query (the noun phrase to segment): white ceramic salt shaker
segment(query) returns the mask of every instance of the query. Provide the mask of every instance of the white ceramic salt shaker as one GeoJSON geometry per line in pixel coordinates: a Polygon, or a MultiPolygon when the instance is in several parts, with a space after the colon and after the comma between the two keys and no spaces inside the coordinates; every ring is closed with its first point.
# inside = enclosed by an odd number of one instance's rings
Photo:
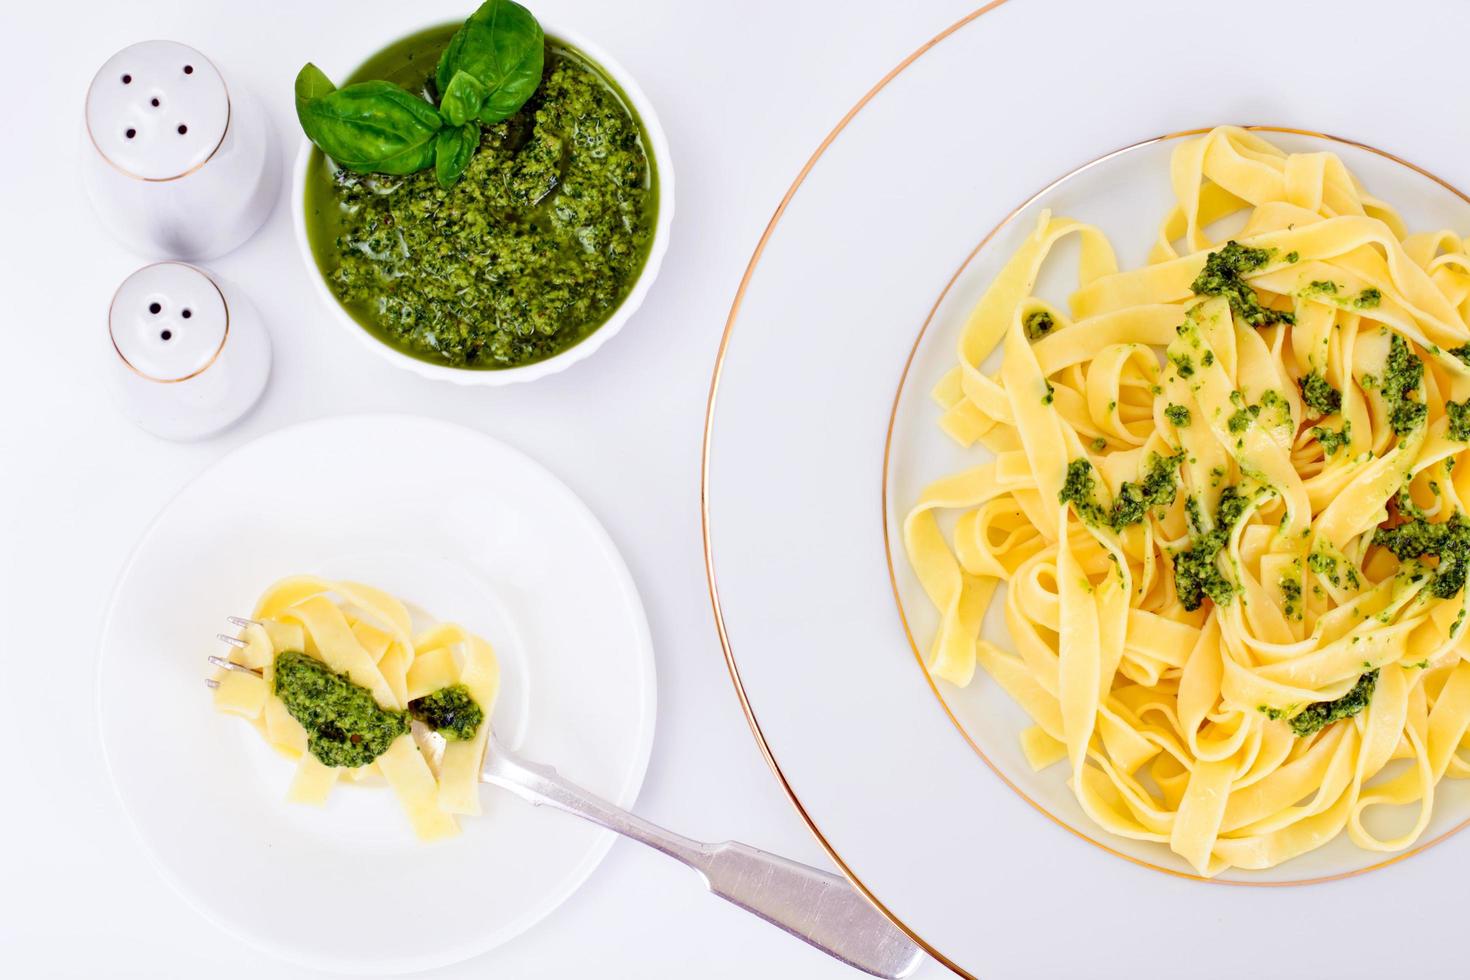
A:
{"type": "Polygon", "coordinates": [[[247,413],[259,399],[270,373],[271,353],[269,336],[253,304],[235,287],[199,268],[180,262],[161,262],[137,270],[120,285],[108,313],[108,328],[114,355],[111,373],[114,391],[122,410],[139,426],[160,437],[179,441],[197,439],[222,430],[247,413]]]}
{"type": "Polygon", "coordinates": [[[119,240],[136,252],[153,257],[203,259],[229,252],[253,235],[271,211],[279,184],[279,163],[269,122],[248,92],[228,87],[216,67],[198,50],[175,41],[157,40],[135,43],[112,56],[95,75],[86,97],[83,177],[88,193],[101,220],[119,240]]]}

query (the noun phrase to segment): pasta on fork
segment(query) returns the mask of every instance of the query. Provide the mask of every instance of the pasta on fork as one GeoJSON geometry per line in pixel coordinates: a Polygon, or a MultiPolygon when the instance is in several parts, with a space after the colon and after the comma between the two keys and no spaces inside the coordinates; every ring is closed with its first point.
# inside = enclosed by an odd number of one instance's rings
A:
{"type": "Polygon", "coordinates": [[[265,591],[232,651],[230,663],[244,669],[221,668],[213,678],[215,708],[248,719],[267,742],[298,765],[287,797],[294,802],[322,806],[339,780],[385,780],[399,799],[418,838],[430,841],[458,833],[457,816],[480,814],[478,784],[490,727],[488,719],[499,685],[498,664],[488,642],[456,625],[441,623],[415,633],[408,609],[392,595],[362,584],[299,576],[281,580],[265,591]],[[425,734],[431,730],[443,739],[442,751],[425,734]]]}

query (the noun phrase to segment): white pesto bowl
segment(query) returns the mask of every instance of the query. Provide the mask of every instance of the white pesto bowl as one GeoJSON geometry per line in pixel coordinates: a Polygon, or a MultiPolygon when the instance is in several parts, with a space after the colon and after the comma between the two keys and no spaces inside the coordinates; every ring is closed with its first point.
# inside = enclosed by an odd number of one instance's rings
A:
{"type": "MultiPolygon", "coordinates": [[[[646,260],[627,296],[602,325],[573,346],[545,360],[510,368],[494,369],[461,368],[427,362],[403,353],[381,340],[354,319],[328,287],[313,254],[305,223],[307,177],[313,144],[302,136],[293,171],[292,218],[299,251],[317,295],[335,320],[353,336],[393,364],[427,378],[463,385],[503,385],[531,381],[563,370],[587,358],[609,341],[637,311],[658,273],[667,246],[674,212],[674,174],[666,136],[651,103],[631,75],[603,49],[578,33],[540,22],[547,37],[574,47],[596,63],[618,86],[636,113],[643,130],[646,150],[651,153],[657,177],[657,220],[646,260]]],[[[335,64],[327,74],[334,79],[346,78],[373,54],[405,37],[450,23],[438,18],[416,25],[383,42],[346,70],[335,64]]]]}

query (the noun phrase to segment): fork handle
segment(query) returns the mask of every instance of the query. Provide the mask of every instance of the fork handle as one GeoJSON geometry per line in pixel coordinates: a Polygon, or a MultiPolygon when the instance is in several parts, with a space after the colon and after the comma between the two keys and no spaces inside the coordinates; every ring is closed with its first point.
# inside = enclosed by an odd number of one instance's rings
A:
{"type": "Polygon", "coordinates": [[[904,978],[916,969],[924,956],[917,946],[844,878],[738,842],[731,841],[708,846],[708,860],[704,867],[697,867],[714,894],[760,917],[851,966],[877,977],[904,978]]]}
{"type": "Polygon", "coordinates": [[[896,980],[910,975],[924,958],[919,948],[845,879],[738,842],[704,843],[673,833],[616,806],[561,777],[554,769],[525,761],[497,746],[489,752],[482,779],[511,791],[534,804],[550,806],[592,822],[665,853],[699,872],[712,893],[754,914],[841,961],[871,975],[896,980]]]}

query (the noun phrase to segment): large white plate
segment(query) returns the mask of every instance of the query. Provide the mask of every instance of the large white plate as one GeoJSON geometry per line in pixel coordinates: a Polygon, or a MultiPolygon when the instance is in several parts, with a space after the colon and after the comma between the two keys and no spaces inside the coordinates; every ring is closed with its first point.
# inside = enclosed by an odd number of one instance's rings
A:
{"type": "MultiPolygon", "coordinates": [[[[991,458],[981,450],[960,448],[935,425],[939,411],[929,394],[936,381],[956,363],[957,344],[964,320],[1008,257],[1034,229],[1041,209],[1094,224],[1109,233],[1123,269],[1143,265],[1155,229],[1138,225],[1140,215],[1163,216],[1174,202],[1167,176],[1170,156],[1182,134],[1112,153],[1051,185],[1015,213],[969,257],[943,295],[916,346],[894,412],[885,477],[885,516],[889,558],[904,617],[918,651],[927,649],[938,619],[902,551],[902,523],[906,512],[929,482],[991,458]]],[[[1087,818],[1068,787],[1066,765],[1034,773],[1021,752],[1016,734],[1032,722],[1002,689],[982,678],[963,690],[941,681],[934,689],[986,762],[1041,812],[1084,837],[1130,859],[1167,872],[1192,876],[1190,866],[1164,845],[1105,835],[1087,818]]],[[[1262,135],[1289,152],[1336,152],[1375,196],[1393,203],[1412,230],[1446,227],[1470,231],[1470,201],[1409,165],[1368,149],[1317,135],[1264,131],[1262,135]]],[[[1342,835],[1328,845],[1272,869],[1255,872],[1231,870],[1216,880],[1238,883],[1301,883],[1364,871],[1400,856],[1363,850],[1342,835]]],[[[1434,815],[1418,844],[1428,844],[1461,827],[1470,816],[1470,780],[1446,780],[1436,791],[1434,815]]],[[[1063,307],[1076,282],[1076,243],[1068,243],[1045,268],[1036,292],[1063,307]]],[[[1378,808],[1363,817],[1384,838],[1409,833],[1418,815],[1418,807],[1378,808]]],[[[1008,648],[1002,587],[984,625],[985,638],[1008,648]]],[[[995,370],[1001,362],[998,350],[986,367],[995,370]]]]}
{"type": "MultiPolygon", "coordinates": [[[[1423,856],[1346,880],[1295,888],[1234,888],[1208,885],[1128,862],[1058,827],[1068,824],[1129,857],[1177,873],[1166,852],[1130,850],[1081,822],[1064,789],[1031,774],[1015,753],[1016,712],[984,683],[952,702],[966,731],[1037,808],[989,770],[939,703],[906,638],[886,569],[884,533],[926,480],[953,462],[923,397],[952,346],[954,313],[970,304],[1013,240],[1005,228],[956,282],[915,360],[915,376],[898,407],[892,511],[882,510],[883,454],[895,392],[917,333],[952,277],[982,238],[1050,181],[1113,149],[1220,122],[1260,123],[1336,134],[1394,151],[1460,186],[1470,185],[1465,119],[1407,119],[1414,93],[1456,86],[1457,42],[1470,27],[1470,6],[1448,3],[1306,5],[1244,0],[1226,6],[1148,2],[1067,4],[1020,0],[980,11],[902,64],[845,119],[798,178],[757,252],[731,315],[711,395],[704,508],[711,581],[728,660],[762,746],[813,831],[853,879],[934,954],[962,974],[983,976],[1300,975],[1309,948],[1311,974],[1358,976],[1389,969],[1445,969],[1458,945],[1457,891],[1470,835],[1452,838],[1423,856]],[[1336,70],[1334,53],[1353,50],[1418,67],[1413,80],[1336,70]],[[1366,915],[1376,935],[1414,935],[1413,942],[1367,944],[1342,940],[1366,915]]],[[[1117,156],[1050,191],[1010,227],[1022,228],[1045,203],[1104,223],[1126,261],[1139,261],[1163,211],[1167,143],[1117,156]]],[[[1443,186],[1369,151],[1333,146],[1413,220],[1470,231],[1470,207],[1443,186]]],[[[1337,849],[1257,880],[1312,878],[1362,869],[1375,858],[1337,849]]],[[[899,555],[897,584],[922,640],[928,633],[899,555]]],[[[1456,793],[1426,840],[1467,816],[1465,796],[1456,793]]]]}
{"type": "Polygon", "coordinates": [[[103,634],[98,694],[102,736],[114,783],[134,826],[165,877],[208,918],[261,948],[321,968],[368,974],[423,969],[476,955],[530,927],[576,890],[606,853],[613,835],[560,814],[537,811],[507,794],[486,788],[482,818],[461,818],[462,835],[437,844],[418,844],[391,791],[341,785],[321,811],[283,802],[293,767],[264,745],[252,726],[214,712],[203,680],[227,614],[248,614],[258,594],[276,578],[305,571],[382,585],[435,618],[459,622],[489,639],[500,658],[503,686],[492,721],[511,746],[625,807],[634,802],[650,756],[655,705],[654,666],[649,631],[634,584],[607,533],[571,491],[531,459],[479,433],[452,424],[403,416],[357,416],[310,423],[271,434],[229,455],[184,489],[147,530],[116,587],[103,634]]]}

